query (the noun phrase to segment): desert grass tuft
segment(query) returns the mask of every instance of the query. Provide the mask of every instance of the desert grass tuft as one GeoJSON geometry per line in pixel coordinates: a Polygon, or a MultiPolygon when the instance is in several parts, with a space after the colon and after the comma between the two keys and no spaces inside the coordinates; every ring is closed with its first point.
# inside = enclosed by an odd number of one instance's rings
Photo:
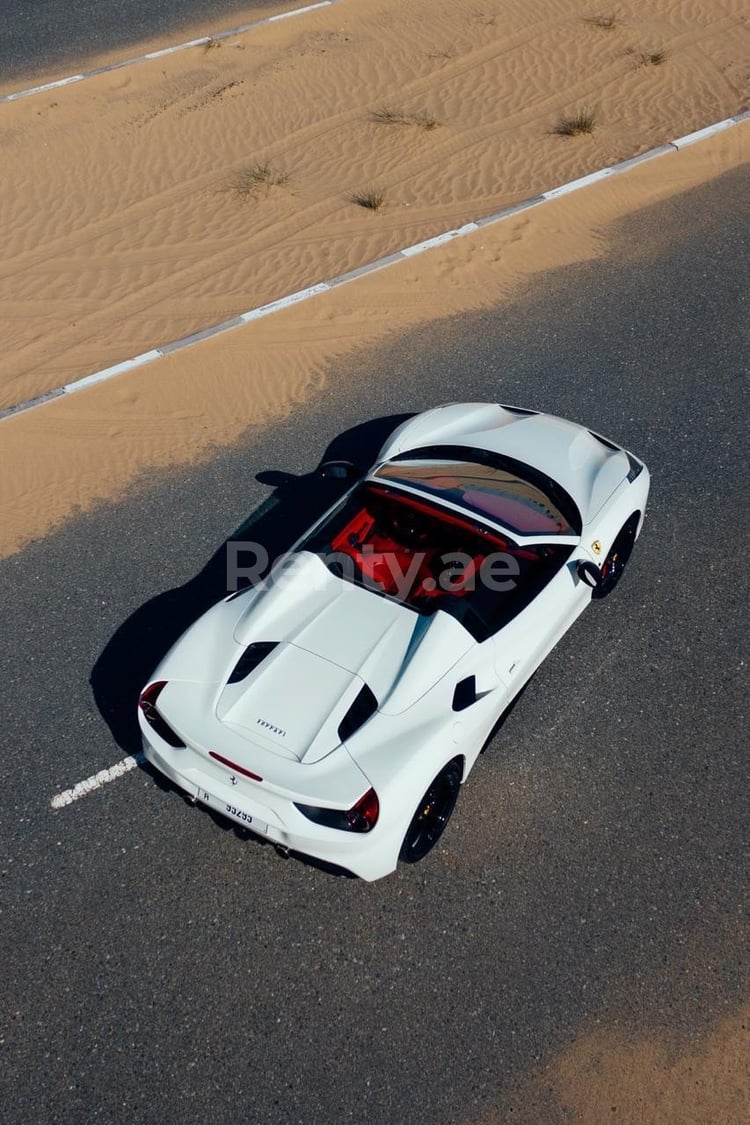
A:
{"type": "Polygon", "coordinates": [[[359,206],[372,211],[378,211],[385,205],[385,193],[381,188],[370,187],[354,192],[350,197],[352,202],[359,206]]]}
{"type": "Polygon", "coordinates": [[[557,136],[573,136],[593,133],[596,126],[596,111],[589,108],[582,108],[571,116],[562,116],[553,131],[557,136]]]}
{"type": "Polygon", "coordinates": [[[646,53],[641,56],[644,64],[654,66],[658,66],[662,64],[666,61],[667,55],[663,49],[655,52],[646,53]]]}
{"type": "Polygon", "coordinates": [[[617,27],[620,22],[615,14],[609,14],[607,15],[601,14],[588,17],[584,17],[584,22],[588,24],[603,30],[612,30],[617,27]]]}
{"type": "Polygon", "coordinates": [[[387,106],[382,106],[373,111],[373,120],[380,124],[413,125],[426,130],[431,130],[437,127],[440,123],[438,119],[426,111],[409,112],[399,107],[387,106]]]}
{"type": "Polygon", "coordinates": [[[255,196],[264,188],[267,196],[272,188],[286,186],[291,181],[287,172],[272,167],[269,163],[257,163],[239,170],[232,181],[231,186],[236,193],[245,198],[255,196]]]}

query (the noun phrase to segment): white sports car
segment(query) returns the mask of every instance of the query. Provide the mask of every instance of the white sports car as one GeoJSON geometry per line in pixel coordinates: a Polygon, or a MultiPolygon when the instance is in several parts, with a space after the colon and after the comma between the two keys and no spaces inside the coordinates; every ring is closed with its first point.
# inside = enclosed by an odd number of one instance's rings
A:
{"type": "MultiPolygon", "coordinates": [[[[645,464],[618,445],[572,422],[530,410],[492,404],[450,404],[413,417],[393,433],[374,464],[256,586],[234,592],[198,619],[168,653],[141,694],[138,711],[146,758],[194,801],[202,803],[278,845],[373,880],[425,855],[442,835],[461,787],[503,712],[592,597],[602,597],[616,585],[642,526],[650,479],[645,464]]],[[[342,463],[330,463],[328,474],[344,475],[342,463]]]]}

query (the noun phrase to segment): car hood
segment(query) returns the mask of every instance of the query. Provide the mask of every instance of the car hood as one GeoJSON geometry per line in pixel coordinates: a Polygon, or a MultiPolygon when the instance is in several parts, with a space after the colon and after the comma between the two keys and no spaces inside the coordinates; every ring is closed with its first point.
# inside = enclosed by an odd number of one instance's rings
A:
{"type": "Polygon", "coordinates": [[[442,612],[426,618],[403,605],[333,576],[318,556],[302,551],[277,570],[261,594],[252,597],[233,629],[238,655],[254,642],[276,642],[276,646],[246,678],[237,683],[228,683],[233,668],[227,668],[217,705],[217,714],[223,723],[285,756],[304,762],[317,762],[342,743],[337,729],[366,684],[375,696],[379,710],[398,714],[418,699],[455,664],[474,642],[456,621],[442,612]]]}

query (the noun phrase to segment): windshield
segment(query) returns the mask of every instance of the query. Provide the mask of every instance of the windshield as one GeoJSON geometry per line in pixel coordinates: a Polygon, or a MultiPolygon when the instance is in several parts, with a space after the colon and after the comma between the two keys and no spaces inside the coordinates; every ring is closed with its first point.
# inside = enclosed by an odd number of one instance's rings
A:
{"type": "Polygon", "coordinates": [[[408,458],[399,458],[383,465],[373,474],[376,479],[413,487],[489,519],[522,536],[571,536],[577,533],[575,527],[547,490],[532,478],[537,475],[514,462],[504,465],[499,461],[493,464],[453,458],[429,458],[412,455],[408,458]]]}

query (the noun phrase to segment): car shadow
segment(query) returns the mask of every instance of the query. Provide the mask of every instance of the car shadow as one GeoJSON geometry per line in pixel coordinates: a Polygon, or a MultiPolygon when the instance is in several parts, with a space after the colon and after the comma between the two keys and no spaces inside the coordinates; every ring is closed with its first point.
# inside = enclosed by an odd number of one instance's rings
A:
{"type": "Polygon", "coordinates": [[[256,845],[273,849],[280,858],[297,862],[336,878],[357,879],[356,875],[342,866],[280,846],[266,837],[259,835],[237,823],[228,819],[215,810],[205,806],[197,805],[199,811],[210,817],[218,829],[226,833],[230,833],[241,842],[251,842],[256,845]]]}
{"type": "MultiPolygon", "coordinates": [[[[130,756],[140,752],[141,742],[136,713],[138,695],[159,661],[189,625],[228,593],[227,566],[229,545],[252,541],[263,545],[271,562],[287,551],[306,529],[350,486],[351,481],[325,477],[319,468],[328,461],[348,461],[363,472],[371,465],[388,435],[411,415],[402,414],[373,419],[340,434],[330,443],[314,472],[300,476],[272,470],[256,473],[257,480],[275,491],[239,526],[189,582],[151,598],[120,625],[95,662],[89,678],[95,701],[117,744],[130,756]]],[[[269,566],[255,574],[256,581],[263,578],[269,566]]]]}

